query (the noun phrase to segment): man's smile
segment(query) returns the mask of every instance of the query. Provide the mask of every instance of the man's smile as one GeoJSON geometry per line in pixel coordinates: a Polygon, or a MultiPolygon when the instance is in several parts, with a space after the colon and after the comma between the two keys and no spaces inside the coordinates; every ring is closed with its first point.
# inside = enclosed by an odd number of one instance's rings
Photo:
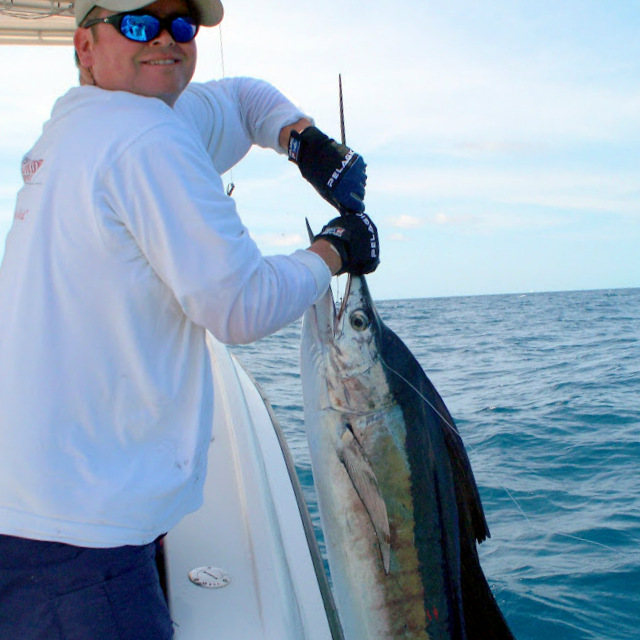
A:
{"type": "Polygon", "coordinates": [[[168,65],[179,64],[180,60],[178,59],[173,58],[169,59],[164,59],[144,61],[143,60],[142,64],[155,65],[168,65]]]}

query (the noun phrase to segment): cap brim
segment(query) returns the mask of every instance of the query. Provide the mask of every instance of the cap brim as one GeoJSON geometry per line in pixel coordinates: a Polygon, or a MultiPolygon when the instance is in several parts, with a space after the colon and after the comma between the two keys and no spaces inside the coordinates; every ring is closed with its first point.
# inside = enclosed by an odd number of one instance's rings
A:
{"type": "MultiPolygon", "coordinates": [[[[152,4],[153,0],[77,0],[74,4],[74,9],[77,26],[81,23],[92,8],[98,6],[107,10],[116,12],[133,11],[152,4]]],[[[224,10],[220,0],[187,0],[197,10],[200,25],[205,26],[216,26],[223,20],[224,10]]]]}
{"type": "Polygon", "coordinates": [[[203,26],[216,26],[222,21],[224,13],[223,5],[220,0],[189,0],[196,8],[199,14],[200,24],[203,26]]]}

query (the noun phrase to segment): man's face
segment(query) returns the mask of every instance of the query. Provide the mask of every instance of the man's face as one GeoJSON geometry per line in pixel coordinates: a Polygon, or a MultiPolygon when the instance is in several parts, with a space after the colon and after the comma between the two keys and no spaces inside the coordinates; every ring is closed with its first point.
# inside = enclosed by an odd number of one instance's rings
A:
{"type": "MultiPolygon", "coordinates": [[[[126,39],[112,24],[99,24],[93,28],[77,30],[74,42],[81,66],[89,69],[97,86],[109,90],[121,90],[140,95],[159,98],[172,106],[193,76],[197,57],[195,40],[188,43],[177,43],[165,29],[155,39],[143,44],[126,39]]],[[[189,11],[186,0],[158,0],[144,8],[159,18],[177,15],[187,15],[189,11]]],[[[97,17],[107,17],[115,12],[101,10],[97,17]]]]}

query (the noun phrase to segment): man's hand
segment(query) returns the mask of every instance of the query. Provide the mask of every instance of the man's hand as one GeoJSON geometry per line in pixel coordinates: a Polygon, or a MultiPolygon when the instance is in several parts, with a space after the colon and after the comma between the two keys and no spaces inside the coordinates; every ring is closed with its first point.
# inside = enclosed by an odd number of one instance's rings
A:
{"type": "Polygon", "coordinates": [[[290,134],[288,148],[289,159],[297,164],[303,177],[317,190],[320,195],[342,213],[364,212],[364,201],[366,178],[366,165],[361,156],[345,146],[329,138],[316,127],[311,126],[306,128],[300,133],[294,130],[290,134]]]}
{"type": "Polygon", "coordinates": [[[376,226],[365,213],[356,213],[352,215],[343,215],[330,221],[314,239],[316,241],[322,239],[328,241],[336,250],[340,256],[342,265],[338,275],[346,272],[355,275],[362,275],[373,272],[379,264],[379,240],[376,226]]]}

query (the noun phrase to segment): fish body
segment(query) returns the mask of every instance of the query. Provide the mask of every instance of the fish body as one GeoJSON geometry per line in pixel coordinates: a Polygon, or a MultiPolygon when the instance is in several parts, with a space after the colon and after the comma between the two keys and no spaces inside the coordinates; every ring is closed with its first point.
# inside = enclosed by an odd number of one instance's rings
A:
{"type": "Polygon", "coordinates": [[[341,309],[336,312],[331,290],[304,315],[301,361],[306,430],[335,597],[346,640],[437,640],[508,639],[512,637],[480,568],[475,544],[490,536],[476,484],[462,441],[443,401],[407,347],[379,318],[364,277],[349,276],[341,309]]]}

